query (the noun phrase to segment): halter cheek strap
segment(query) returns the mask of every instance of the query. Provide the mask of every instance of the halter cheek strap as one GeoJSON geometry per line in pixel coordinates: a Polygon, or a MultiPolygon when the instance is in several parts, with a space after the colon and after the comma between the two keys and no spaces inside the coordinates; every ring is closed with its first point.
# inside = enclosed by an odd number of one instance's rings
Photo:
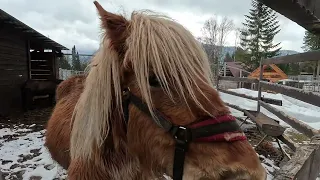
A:
{"type": "MultiPolygon", "coordinates": [[[[176,125],[171,123],[165,115],[156,109],[155,109],[154,113],[156,117],[152,119],[156,124],[167,132],[171,134],[175,141],[176,142],[175,147],[174,157],[173,172],[173,180],[182,180],[184,167],[185,155],[188,150],[189,143],[193,141],[194,142],[210,142],[225,141],[229,142],[242,140],[246,140],[246,136],[241,130],[234,117],[230,115],[226,115],[201,121],[188,126],[182,126],[176,125]]],[[[128,90],[125,90],[124,93],[123,112],[126,123],[128,123],[129,117],[129,104],[131,103],[135,105],[139,110],[152,117],[150,112],[146,104],[138,97],[133,94],[128,90]]]]}

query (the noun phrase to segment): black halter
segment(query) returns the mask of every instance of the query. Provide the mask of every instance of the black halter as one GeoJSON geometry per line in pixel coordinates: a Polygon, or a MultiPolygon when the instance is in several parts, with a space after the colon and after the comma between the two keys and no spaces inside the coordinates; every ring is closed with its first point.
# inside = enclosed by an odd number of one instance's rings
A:
{"type": "MultiPolygon", "coordinates": [[[[173,168],[173,180],[182,180],[183,175],[185,155],[188,150],[188,146],[191,141],[201,141],[201,138],[211,137],[215,135],[220,135],[226,132],[241,132],[240,128],[235,119],[229,120],[231,121],[220,122],[212,124],[207,124],[203,126],[192,128],[187,127],[173,124],[166,118],[164,114],[157,110],[155,110],[154,113],[157,119],[152,119],[156,124],[167,132],[170,133],[175,140],[176,144],[175,145],[174,161],[173,168]]],[[[131,103],[135,105],[138,109],[151,117],[151,114],[146,104],[138,97],[131,93],[129,89],[125,89],[123,93],[124,93],[123,109],[124,116],[126,123],[128,123],[129,117],[129,104],[131,103]]],[[[234,140],[243,140],[245,136],[240,136],[242,137],[234,140]]],[[[232,118],[232,116],[229,117],[232,118]]]]}

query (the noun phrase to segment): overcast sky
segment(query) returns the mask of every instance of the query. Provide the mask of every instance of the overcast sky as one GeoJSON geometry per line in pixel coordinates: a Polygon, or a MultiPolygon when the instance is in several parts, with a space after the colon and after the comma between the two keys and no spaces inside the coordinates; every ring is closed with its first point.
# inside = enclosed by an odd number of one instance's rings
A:
{"type": "MultiPolygon", "coordinates": [[[[0,8],[38,31],[70,49],[74,44],[81,53],[91,53],[98,48],[100,36],[99,21],[95,7],[92,0],[23,0],[0,0],[0,8]]],[[[102,4],[105,9],[115,13],[120,12],[127,12],[130,14],[132,10],[149,9],[166,14],[175,19],[191,31],[197,37],[202,35],[201,29],[205,20],[211,16],[215,15],[219,17],[227,16],[228,18],[233,20],[237,27],[241,27],[241,24],[244,20],[244,15],[247,14],[250,8],[251,0],[99,0],[100,4],[102,4]]],[[[281,43],[282,49],[301,51],[302,42],[305,30],[300,26],[279,14],[278,16],[281,26],[281,32],[276,36],[275,41],[281,43]]],[[[235,42],[235,33],[233,32],[227,37],[227,45],[234,46],[235,42]]]]}

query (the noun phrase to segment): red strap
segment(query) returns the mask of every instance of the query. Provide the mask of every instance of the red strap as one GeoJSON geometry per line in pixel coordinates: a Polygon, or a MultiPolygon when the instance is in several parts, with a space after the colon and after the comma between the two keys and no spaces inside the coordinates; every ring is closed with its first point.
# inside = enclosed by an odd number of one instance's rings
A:
{"type": "MultiPolygon", "coordinates": [[[[225,132],[223,133],[214,135],[206,137],[199,138],[194,141],[201,142],[212,142],[225,141],[230,142],[235,141],[248,140],[243,132],[225,132]]],[[[218,116],[220,117],[213,118],[203,121],[193,124],[188,127],[192,128],[198,128],[206,126],[225,122],[236,121],[236,119],[234,116],[227,114],[229,115],[218,116]]]]}

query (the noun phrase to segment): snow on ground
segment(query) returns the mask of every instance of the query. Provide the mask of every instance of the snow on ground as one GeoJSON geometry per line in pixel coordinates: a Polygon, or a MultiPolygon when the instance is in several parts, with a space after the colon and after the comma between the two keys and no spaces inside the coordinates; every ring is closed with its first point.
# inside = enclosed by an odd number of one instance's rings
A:
{"type": "MultiPolygon", "coordinates": [[[[51,159],[50,155],[44,145],[44,136],[45,130],[42,129],[34,130],[34,125],[8,125],[4,126],[3,123],[0,132],[0,158],[1,162],[0,166],[1,170],[5,175],[5,180],[13,180],[17,179],[28,180],[42,180],[65,179],[66,175],[65,171],[51,159]]],[[[261,94],[265,97],[283,100],[283,106],[272,105],[291,116],[304,122],[315,128],[320,129],[320,108],[280,94],[263,93],[261,94]]],[[[221,97],[224,101],[238,106],[245,109],[252,110],[256,110],[257,102],[255,101],[242,98],[224,93],[220,93],[221,97]]],[[[272,173],[278,169],[278,168],[272,160],[259,154],[263,166],[264,166],[268,172],[268,180],[273,178],[272,173]]],[[[232,91],[257,97],[258,92],[246,89],[231,89],[232,91]]],[[[282,125],[288,126],[288,125],[266,110],[262,108],[262,112],[271,117],[272,118],[279,120],[282,125]]],[[[233,114],[236,116],[243,116],[243,113],[233,109],[231,109],[233,114]]]]}
{"type": "Polygon", "coordinates": [[[27,180],[31,179],[36,180],[40,179],[43,180],[52,180],[55,178],[64,179],[65,173],[62,168],[58,165],[51,159],[50,155],[47,150],[44,146],[44,130],[34,131],[31,126],[20,124],[19,126],[15,125],[13,127],[0,129],[0,155],[1,165],[0,163],[1,170],[5,175],[5,180],[11,180],[16,179],[27,180]]]}
{"type": "MultiPolygon", "coordinates": [[[[5,174],[5,180],[10,180],[62,180],[66,179],[66,172],[56,163],[52,160],[48,151],[44,146],[44,136],[45,130],[34,131],[30,126],[26,125],[14,125],[13,127],[0,129],[0,158],[1,162],[0,167],[1,171],[5,174]]],[[[274,165],[273,161],[267,158],[262,155],[259,155],[263,165],[268,172],[268,180],[274,179],[271,173],[275,171],[278,167],[274,165]]]]}
{"type": "MultiPolygon", "coordinates": [[[[272,105],[274,107],[282,111],[290,116],[302,121],[307,124],[316,129],[320,129],[320,107],[315,106],[293,98],[280,94],[275,94],[264,92],[262,92],[262,96],[267,98],[271,98],[275,99],[282,100],[282,106],[272,105]]],[[[235,96],[220,92],[220,95],[223,101],[236,105],[244,109],[251,110],[256,110],[257,106],[257,101],[255,101],[235,96]]],[[[228,89],[230,90],[239,93],[248,95],[254,97],[258,97],[258,93],[259,92],[247,89],[242,88],[238,89],[228,89]]],[[[268,116],[275,119],[279,120],[281,125],[285,126],[289,126],[288,124],[280,120],[279,118],[263,108],[261,108],[261,111],[268,116]]],[[[237,114],[235,115],[243,116],[243,113],[236,110],[232,109],[232,113],[237,114]]]]}

